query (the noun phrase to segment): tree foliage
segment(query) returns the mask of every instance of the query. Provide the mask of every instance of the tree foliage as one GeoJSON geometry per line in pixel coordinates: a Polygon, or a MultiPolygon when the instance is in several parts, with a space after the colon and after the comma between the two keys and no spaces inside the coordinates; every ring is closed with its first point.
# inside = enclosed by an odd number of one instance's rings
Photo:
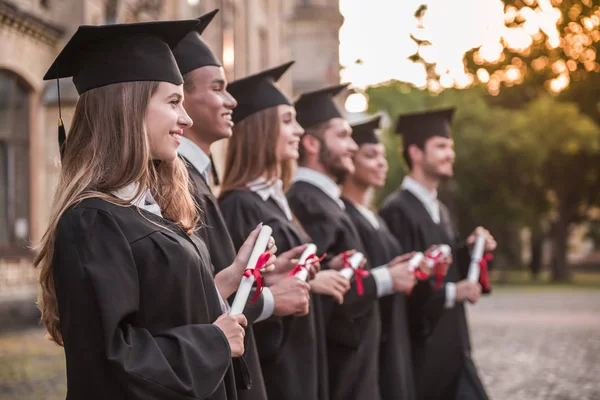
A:
{"type": "MultiPolygon", "coordinates": [[[[370,112],[384,111],[395,121],[399,114],[446,106],[457,106],[457,111],[453,124],[453,135],[457,157],[454,184],[447,186],[462,232],[468,232],[479,224],[491,228],[504,244],[502,256],[507,263],[518,263],[520,254],[518,236],[522,227],[528,227],[533,231],[540,231],[543,226],[551,227],[556,249],[565,246],[571,224],[583,220],[590,208],[599,201],[600,173],[600,129],[590,118],[582,114],[574,104],[562,102],[548,95],[530,102],[522,109],[518,110],[491,105],[487,101],[489,96],[483,87],[475,87],[465,90],[451,89],[437,95],[415,89],[406,83],[392,82],[368,89],[370,112]]],[[[402,157],[401,139],[387,131],[384,136],[390,162],[390,174],[385,187],[375,199],[379,201],[398,187],[405,172],[402,157]]],[[[557,261],[556,279],[567,279],[565,253],[557,261]]]]}
{"type": "Polygon", "coordinates": [[[467,69],[480,77],[488,77],[484,81],[491,93],[498,96],[493,101],[506,107],[520,107],[527,102],[547,93],[560,93],[559,99],[563,101],[571,101],[578,104],[580,110],[600,124],[600,108],[597,94],[600,90],[600,65],[597,60],[600,49],[600,2],[593,0],[503,0],[505,13],[505,33],[501,39],[502,51],[495,60],[486,60],[482,55],[486,43],[481,48],[470,51],[465,57],[467,69]],[[519,46],[512,45],[509,39],[513,33],[526,37],[519,46]],[[477,74],[481,69],[487,72],[477,74]]]}

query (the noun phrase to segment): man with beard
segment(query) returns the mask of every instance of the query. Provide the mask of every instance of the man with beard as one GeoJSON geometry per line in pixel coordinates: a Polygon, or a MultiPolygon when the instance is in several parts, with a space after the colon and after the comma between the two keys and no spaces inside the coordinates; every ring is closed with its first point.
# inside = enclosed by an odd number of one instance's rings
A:
{"type": "MultiPolygon", "coordinates": [[[[216,10],[199,18],[200,24],[196,31],[189,34],[177,45],[173,52],[184,80],[184,107],[195,123],[193,128],[186,130],[178,151],[180,156],[186,163],[193,188],[193,195],[200,209],[202,220],[198,230],[209,250],[215,274],[230,264],[235,257],[236,252],[216,199],[209,185],[210,175],[217,181],[217,176],[212,164],[210,147],[214,142],[231,137],[233,124],[231,119],[232,111],[238,103],[227,91],[227,81],[221,64],[200,36],[204,29],[216,14],[216,10]]],[[[304,249],[300,248],[283,253],[277,259],[275,271],[265,276],[265,280],[270,280],[270,287],[265,287],[261,296],[255,303],[248,303],[243,312],[250,324],[266,319],[273,315],[283,316],[292,315],[304,309],[308,302],[304,283],[294,279],[275,279],[283,277],[294,265],[291,260],[298,257],[304,249]]],[[[249,324],[247,334],[244,359],[235,359],[235,370],[239,399],[262,400],[267,397],[252,328],[249,324]]]]}
{"type": "Polygon", "coordinates": [[[466,301],[476,303],[481,295],[481,285],[466,280],[470,260],[469,247],[473,245],[477,234],[484,234],[486,238],[486,251],[493,251],[497,244],[487,230],[480,227],[464,242],[460,242],[447,208],[437,198],[437,189],[442,180],[452,177],[455,154],[449,129],[455,109],[444,109],[424,113],[400,116],[396,130],[403,135],[404,155],[409,171],[400,188],[384,201],[380,214],[405,251],[424,251],[432,245],[447,244],[452,247],[454,261],[447,273],[444,284],[436,290],[431,280],[418,283],[409,299],[409,318],[411,322],[411,333],[414,369],[418,398],[423,399],[447,400],[462,399],[486,400],[487,396],[471,358],[469,335],[464,305],[466,301]]]}
{"type": "MultiPolygon", "coordinates": [[[[352,248],[365,254],[359,234],[345,211],[345,206],[340,197],[339,185],[348,174],[354,171],[352,158],[357,149],[350,126],[334,103],[334,97],[344,89],[347,85],[338,85],[302,94],[295,104],[298,122],[306,130],[300,145],[299,168],[287,195],[291,209],[318,249],[319,254],[326,253],[330,258],[352,248]]],[[[359,273],[344,297],[343,304],[334,304],[329,296],[322,296],[323,312],[327,348],[330,400],[381,399],[378,381],[378,357],[381,333],[378,298],[392,293],[403,275],[402,267],[393,265],[370,268],[368,263],[364,269],[370,270],[368,276],[363,277],[359,273]]]]}

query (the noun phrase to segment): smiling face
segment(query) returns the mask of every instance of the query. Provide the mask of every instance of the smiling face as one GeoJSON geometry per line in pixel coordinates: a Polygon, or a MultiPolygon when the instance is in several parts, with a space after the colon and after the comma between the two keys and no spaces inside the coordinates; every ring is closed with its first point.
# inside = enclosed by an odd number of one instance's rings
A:
{"type": "Polygon", "coordinates": [[[347,175],[353,173],[355,169],[352,159],[358,147],[351,135],[352,130],[348,122],[342,118],[334,118],[329,121],[327,129],[323,133],[323,137],[319,159],[324,168],[341,183],[347,175]]]}
{"type": "Polygon", "coordinates": [[[299,152],[298,152],[300,140],[304,132],[303,128],[298,123],[296,120],[296,112],[293,106],[282,104],[277,107],[279,134],[277,138],[276,151],[276,157],[279,163],[280,162],[291,160],[297,160],[299,156],[299,152]]]}
{"type": "Polygon", "coordinates": [[[385,185],[388,169],[388,165],[385,148],[382,143],[365,143],[360,146],[353,159],[355,167],[355,171],[352,177],[354,181],[362,186],[368,187],[381,188],[385,185]]]}
{"type": "Polygon", "coordinates": [[[222,139],[231,138],[233,126],[232,117],[232,111],[237,106],[237,102],[227,91],[227,82],[223,68],[216,66],[204,66],[185,74],[185,98],[184,107],[196,125],[189,132],[202,141],[209,144],[222,139]]]}
{"type": "Polygon", "coordinates": [[[183,107],[183,85],[176,85],[166,82],[160,82],[155,92],[150,98],[146,112],[144,122],[149,142],[151,155],[153,159],[164,161],[173,161],[177,156],[177,150],[180,144],[180,138],[183,134],[183,130],[191,127],[193,123],[183,107]]]}
{"type": "Polygon", "coordinates": [[[426,141],[422,166],[425,173],[436,178],[448,178],[453,176],[453,166],[455,159],[454,143],[452,139],[438,136],[434,136],[426,141]]]}

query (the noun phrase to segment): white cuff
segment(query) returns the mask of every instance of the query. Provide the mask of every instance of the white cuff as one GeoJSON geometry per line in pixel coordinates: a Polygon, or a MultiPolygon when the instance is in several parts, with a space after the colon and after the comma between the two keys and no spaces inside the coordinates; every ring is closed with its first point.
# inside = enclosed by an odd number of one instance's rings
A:
{"type": "Polygon", "coordinates": [[[454,307],[456,298],[456,287],[455,283],[449,282],[445,284],[445,292],[446,296],[445,307],[446,309],[450,309],[454,307]]]}
{"type": "Polygon", "coordinates": [[[275,304],[274,297],[271,291],[268,287],[263,287],[262,291],[263,303],[263,308],[261,313],[255,322],[258,322],[266,319],[272,316],[274,309],[275,304]]]}
{"type": "Polygon", "coordinates": [[[383,265],[368,271],[372,274],[376,284],[378,298],[383,297],[389,295],[393,293],[393,281],[387,265],[383,265]]]}

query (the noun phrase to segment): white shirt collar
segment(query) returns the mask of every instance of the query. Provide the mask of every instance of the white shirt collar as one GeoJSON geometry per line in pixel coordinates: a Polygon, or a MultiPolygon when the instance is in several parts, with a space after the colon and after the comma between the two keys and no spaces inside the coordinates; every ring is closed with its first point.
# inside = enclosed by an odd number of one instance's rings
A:
{"type": "Polygon", "coordinates": [[[309,183],[319,188],[339,205],[341,209],[345,209],[345,206],[342,200],[340,199],[341,191],[337,183],[327,176],[322,173],[309,168],[299,167],[297,170],[296,174],[292,181],[293,182],[301,181],[309,183]]]}
{"type": "Polygon", "coordinates": [[[122,200],[127,201],[131,204],[138,207],[162,217],[160,206],[156,202],[148,189],[142,192],[139,196],[134,198],[134,195],[138,189],[140,183],[132,183],[114,192],[112,194],[122,200]]]}
{"type": "Polygon", "coordinates": [[[375,215],[371,210],[364,206],[360,204],[355,205],[358,210],[376,230],[380,229],[380,224],[376,216],[375,215]]]}
{"type": "Polygon", "coordinates": [[[180,145],[178,149],[178,153],[186,159],[198,173],[200,173],[205,179],[208,183],[208,179],[211,166],[212,168],[210,157],[197,145],[192,141],[185,137],[180,137],[180,145]]]}
{"type": "Polygon", "coordinates": [[[247,184],[247,187],[252,191],[260,196],[264,202],[271,198],[272,198],[284,212],[288,220],[292,221],[292,213],[287,200],[283,191],[283,183],[281,179],[277,179],[274,183],[269,183],[262,177],[261,177],[247,184]]]}
{"type": "Polygon", "coordinates": [[[405,176],[401,185],[401,188],[409,191],[423,203],[426,209],[435,223],[441,223],[439,203],[437,197],[437,191],[435,190],[431,191],[426,188],[419,182],[407,175],[405,176]]]}

